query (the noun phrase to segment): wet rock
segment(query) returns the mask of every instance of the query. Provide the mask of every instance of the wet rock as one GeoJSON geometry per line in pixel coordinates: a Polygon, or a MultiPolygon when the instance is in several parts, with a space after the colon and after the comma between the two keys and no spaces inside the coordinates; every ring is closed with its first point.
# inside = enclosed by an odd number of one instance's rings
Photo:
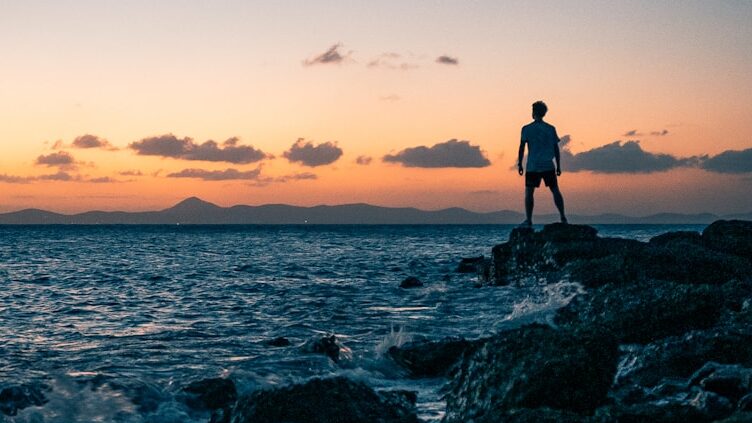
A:
{"type": "Polygon", "coordinates": [[[722,364],[714,362],[708,362],[690,378],[690,384],[699,386],[704,390],[715,393],[731,400],[734,404],[752,391],[752,369],[736,364],[722,364]]]}
{"type": "Polygon", "coordinates": [[[235,384],[232,380],[223,378],[210,378],[192,382],[182,390],[187,393],[193,394],[187,403],[194,408],[219,409],[231,406],[237,399],[237,392],[235,384]]]}
{"type": "Polygon", "coordinates": [[[266,341],[265,344],[272,347],[286,347],[291,345],[291,343],[287,338],[283,337],[278,337],[266,341]]]}
{"type": "Polygon", "coordinates": [[[691,331],[681,335],[661,339],[626,353],[622,359],[623,365],[616,380],[617,386],[634,385],[652,387],[669,378],[688,378],[708,362],[714,362],[722,364],[736,364],[748,368],[752,367],[752,348],[742,347],[752,345],[752,328],[715,327],[705,330],[691,331]]]}
{"type": "Polygon", "coordinates": [[[481,255],[482,256],[474,257],[462,258],[456,270],[457,273],[476,273],[478,270],[478,266],[483,263],[485,257],[481,255]]]}
{"type": "Polygon", "coordinates": [[[620,405],[614,405],[599,408],[592,421],[601,422],[654,422],[661,423],[696,422],[700,423],[713,421],[727,417],[733,413],[734,409],[729,400],[716,394],[697,389],[693,389],[686,394],[674,397],[669,397],[656,401],[626,406],[620,405]]]}
{"type": "Polygon", "coordinates": [[[557,311],[555,321],[558,325],[574,328],[583,328],[608,333],[623,343],[645,343],[668,336],[681,334],[689,330],[706,328],[718,321],[724,300],[718,289],[707,285],[684,285],[658,281],[648,281],[624,285],[606,285],[575,297],[568,305],[557,311]]]}
{"type": "Polygon", "coordinates": [[[395,403],[393,394],[388,394],[386,398],[363,383],[350,380],[342,377],[324,379],[314,379],[302,384],[269,390],[257,391],[241,398],[234,409],[231,421],[235,423],[269,423],[292,422],[327,423],[334,422],[391,423],[418,423],[414,408],[399,405],[395,403]]]}
{"type": "Polygon", "coordinates": [[[400,288],[408,289],[411,288],[421,287],[424,285],[422,281],[420,281],[417,277],[411,276],[403,280],[400,284],[400,288]]]}
{"type": "Polygon", "coordinates": [[[473,420],[474,423],[497,423],[501,422],[506,423],[581,423],[589,420],[588,418],[580,414],[562,410],[558,410],[545,407],[543,408],[530,409],[524,408],[509,411],[493,410],[489,413],[473,420]]]}
{"type": "Polygon", "coordinates": [[[690,244],[698,246],[702,246],[703,242],[701,234],[699,232],[691,231],[676,231],[674,232],[668,232],[654,237],[649,240],[649,244],[655,246],[664,246],[683,245],[690,244]]]}
{"type": "Polygon", "coordinates": [[[386,404],[407,410],[414,409],[417,402],[417,394],[415,391],[403,390],[384,390],[377,393],[382,397],[382,399],[386,404]]]}
{"type": "Polygon", "coordinates": [[[387,355],[397,363],[408,369],[413,376],[420,377],[435,377],[443,375],[454,365],[463,353],[474,345],[474,342],[459,338],[446,338],[439,341],[422,341],[410,342],[398,347],[394,346],[389,349],[387,355]]]}
{"type": "Polygon", "coordinates": [[[752,412],[743,412],[743,411],[734,414],[723,420],[718,420],[718,423],[747,423],[752,422],[752,412]]]}
{"type": "Polygon", "coordinates": [[[43,406],[48,401],[43,393],[51,391],[49,386],[42,384],[23,384],[19,385],[6,387],[0,390],[0,412],[9,416],[14,416],[21,410],[31,406],[43,406]]]}
{"type": "Polygon", "coordinates": [[[590,412],[603,403],[616,372],[618,353],[616,341],[606,336],[594,335],[583,332],[558,330],[543,325],[533,324],[495,335],[464,356],[452,372],[446,397],[447,407],[445,422],[464,422],[514,410],[520,408],[534,409],[544,407],[580,413],[590,412]]]}
{"type": "Polygon", "coordinates": [[[742,257],[748,260],[752,259],[752,221],[734,220],[719,220],[706,227],[702,234],[702,238],[706,246],[715,250],[742,257]]]}
{"type": "Polygon", "coordinates": [[[336,335],[335,334],[314,338],[307,342],[303,347],[303,352],[318,354],[322,354],[327,356],[336,363],[341,359],[340,354],[343,349],[345,349],[337,340],[336,335]]]}

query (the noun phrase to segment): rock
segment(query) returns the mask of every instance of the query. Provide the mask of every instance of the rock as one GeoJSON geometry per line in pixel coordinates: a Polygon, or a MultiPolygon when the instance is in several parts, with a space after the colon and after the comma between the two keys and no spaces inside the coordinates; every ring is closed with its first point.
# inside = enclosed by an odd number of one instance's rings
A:
{"type": "Polygon", "coordinates": [[[336,363],[339,362],[341,349],[342,350],[347,348],[342,347],[337,340],[336,335],[335,334],[314,338],[307,342],[303,347],[303,352],[318,354],[323,354],[327,356],[336,363]]]}
{"type": "Polygon", "coordinates": [[[693,231],[676,231],[674,232],[668,232],[654,237],[649,240],[649,244],[655,246],[666,246],[690,244],[700,246],[704,244],[700,233],[693,231]]]}
{"type": "Polygon", "coordinates": [[[398,347],[394,346],[390,348],[387,353],[395,362],[408,369],[414,377],[435,377],[443,375],[455,364],[458,359],[467,349],[472,347],[475,343],[459,338],[446,338],[439,341],[422,341],[410,342],[398,347]]]}
{"type": "Polygon", "coordinates": [[[181,390],[193,395],[190,401],[188,401],[188,405],[194,408],[217,409],[225,408],[231,406],[237,399],[237,392],[235,384],[232,380],[223,378],[210,378],[192,382],[181,390]]]}
{"type": "Polygon", "coordinates": [[[747,423],[752,422],[752,412],[739,412],[732,415],[725,419],[716,421],[719,423],[747,423]]]}
{"type": "Polygon", "coordinates": [[[690,384],[699,386],[709,392],[715,393],[731,400],[734,404],[752,391],[752,369],[741,366],[737,364],[722,364],[714,362],[708,362],[690,378],[690,384]]]}
{"type": "Polygon", "coordinates": [[[752,221],[734,220],[720,220],[713,223],[704,229],[702,236],[705,245],[711,249],[742,257],[748,260],[752,259],[752,221]]]}
{"type": "Polygon", "coordinates": [[[583,415],[567,411],[559,410],[544,407],[532,409],[522,408],[509,411],[493,410],[490,413],[473,420],[474,423],[496,423],[500,422],[509,423],[581,423],[589,420],[583,415]]]}
{"type": "Polygon", "coordinates": [[[752,348],[740,347],[752,345],[752,328],[714,327],[709,329],[693,331],[659,340],[626,353],[622,359],[622,364],[615,382],[617,386],[634,385],[650,387],[657,385],[667,378],[688,378],[708,362],[714,362],[722,364],[737,364],[748,368],[752,367],[752,348]]]}
{"type": "Polygon", "coordinates": [[[235,423],[269,423],[292,422],[322,423],[347,422],[378,423],[418,423],[414,408],[404,406],[394,401],[394,394],[388,394],[385,398],[363,383],[340,377],[325,379],[313,379],[303,384],[268,390],[257,391],[241,398],[234,409],[231,421],[235,423]]]}
{"type": "Polygon", "coordinates": [[[383,390],[378,392],[384,402],[389,405],[408,410],[415,408],[417,401],[417,394],[415,391],[403,390],[383,390]]]}
{"type": "Polygon", "coordinates": [[[476,257],[462,258],[456,270],[457,273],[476,273],[478,270],[478,265],[484,261],[485,257],[481,255],[481,256],[476,257]]]}
{"type": "Polygon", "coordinates": [[[606,285],[576,297],[567,305],[556,312],[555,321],[558,325],[574,328],[586,328],[611,334],[623,343],[644,343],[668,336],[681,334],[689,330],[709,327],[718,321],[724,300],[718,289],[707,285],[683,285],[659,281],[648,281],[624,285],[606,285]]]}
{"type": "Polygon", "coordinates": [[[485,416],[491,416],[521,408],[534,409],[544,407],[579,413],[591,412],[604,402],[617,367],[618,352],[616,341],[606,336],[588,334],[583,332],[557,330],[543,325],[533,324],[495,335],[464,356],[452,373],[446,396],[447,408],[444,422],[482,421],[485,416]]]}
{"type": "Polygon", "coordinates": [[[658,423],[699,422],[709,422],[727,417],[733,413],[733,405],[726,399],[713,393],[703,391],[695,388],[686,394],[675,397],[669,397],[656,401],[626,406],[614,405],[602,407],[597,410],[593,420],[597,422],[654,422],[658,423]]]}
{"type": "Polygon", "coordinates": [[[286,347],[291,345],[291,343],[287,338],[283,337],[278,337],[266,341],[265,344],[272,347],[286,347]]]}
{"type": "Polygon", "coordinates": [[[43,392],[48,392],[52,390],[48,385],[34,383],[32,384],[24,384],[3,388],[0,392],[0,412],[9,416],[14,416],[21,410],[30,406],[41,406],[48,402],[43,392]]]}
{"type": "Polygon", "coordinates": [[[411,276],[403,280],[400,284],[400,288],[404,288],[407,289],[412,288],[421,287],[424,285],[422,281],[421,282],[418,278],[411,276]]]}

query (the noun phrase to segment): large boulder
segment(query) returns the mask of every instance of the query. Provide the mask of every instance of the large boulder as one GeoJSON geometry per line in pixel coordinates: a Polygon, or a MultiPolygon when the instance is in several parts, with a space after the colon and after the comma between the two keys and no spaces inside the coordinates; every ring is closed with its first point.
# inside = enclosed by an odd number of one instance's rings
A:
{"type": "Polygon", "coordinates": [[[734,220],[719,220],[706,227],[702,234],[702,238],[706,246],[712,249],[730,254],[736,255],[752,261],[752,221],[734,220]]]}
{"type": "Polygon", "coordinates": [[[290,422],[325,423],[348,423],[352,422],[371,423],[418,423],[415,410],[404,401],[407,396],[390,393],[382,395],[376,392],[365,384],[342,377],[325,379],[314,379],[302,384],[268,390],[257,391],[242,397],[238,400],[231,419],[231,423],[273,423],[290,422]]]}
{"type": "Polygon", "coordinates": [[[447,407],[444,422],[493,421],[500,415],[521,408],[535,409],[545,407],[578,413],[589,413],[604,402],[617,367],[618,350],[616,341],[608,336],[590,334],[585,332],[557,330],[539,323],[500,333],[492,337],[464,356],[452,373],[446,397],[447,407]]]}
{"type": "Polygon", "coordinates": [[[31,384],[25,384],[9,386],[0,390],[0,412],[9,416],[15,416],[19,410],[32,406],[43,406],[47,401],[45,393],[51,390],[49,386],[42,384],[33,383],[31,384]]]}
{"type": "Polygon", "coordinates": [[[194,408],[218,409],[230,406],[237,400],[237,392],[235,384],[232,380],[223,378],[210,378],[192,382],[181,390],[190,394],[188,404],[194,408]]]}
{"type": "Polygon", "coordinates": [[[336,363],[341,359],[350,355],[350,350],[338,341],[336,335],[332,334],[331,335],[319,336],[310,339],[301,347],[303,352],[315,354],[322,354],[327,356],[336,363]]]}
{"type": "Polygon", "coordinates": [[[466,340],[461,338],[446,338],[439,341],[429,341],[425,340],[421,341],[410,342],[398,347],[394,346],[390,348],[387,353],[395,362],[408,369],[413,376],[418,377],[435,377],[443,375],[454,365],[464,352],[473,346],[475,342],[466,340]]]}
{"type": "Polygon", "coordinates": [[[558,325],[573,328],[582,328],[610,334],[622,343],[645,343],[668,336],[681,334],[689,330],[709,327],[717,322],[724,304],[723,296],[717,288],[707,285],[689,285],[658,281],[647,281],[638,283],[617,285],[609,284],[577,296],[567,305],[556,312],[555,321],[558,325]]]}

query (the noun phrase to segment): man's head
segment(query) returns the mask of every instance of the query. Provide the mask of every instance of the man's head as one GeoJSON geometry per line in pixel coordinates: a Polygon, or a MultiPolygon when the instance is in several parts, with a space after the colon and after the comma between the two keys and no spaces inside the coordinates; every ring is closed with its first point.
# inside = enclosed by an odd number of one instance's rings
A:
{"type": "Polygon", "coordinates": [[[547,112],[547,108],[546,104],[542,101],[538,101],[532,104],[532,115],[534,119],[541,119],[545,116],[547,112]]]}

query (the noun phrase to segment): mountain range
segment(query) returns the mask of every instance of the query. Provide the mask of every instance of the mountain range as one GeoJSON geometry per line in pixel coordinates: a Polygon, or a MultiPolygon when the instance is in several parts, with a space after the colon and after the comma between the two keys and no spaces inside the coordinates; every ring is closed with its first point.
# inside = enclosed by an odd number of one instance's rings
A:
{"type": "MultiPolygon", "coordinates": [[[[63,214],[37,209],[28,209],[0,214],[0,224],[518,224],[525,218],[522,213],[506,210],[483,213],[475,212],[460,208],[451,208],[429,211],[412,208],[396,208],[375,206],[367,204],[323,205],[308,207],[274,204],[256,206],[240,205],[222,207],[192,196],[167,209],[156,211],[134,212],[112,211],[91,211],[75,214],[63,214]]],[[[752,220],[752,213],[720,216],[708,213],[693,214],[661,213],[638,217],[615,214],[583,215],[570,215],[569,220],[573,223],[606,224],[707,224],[719,219],[737,219],[752,220]]],[[[535,216],[535,223],[550,223],[558,220],[556,215],[535,216]]]]}

